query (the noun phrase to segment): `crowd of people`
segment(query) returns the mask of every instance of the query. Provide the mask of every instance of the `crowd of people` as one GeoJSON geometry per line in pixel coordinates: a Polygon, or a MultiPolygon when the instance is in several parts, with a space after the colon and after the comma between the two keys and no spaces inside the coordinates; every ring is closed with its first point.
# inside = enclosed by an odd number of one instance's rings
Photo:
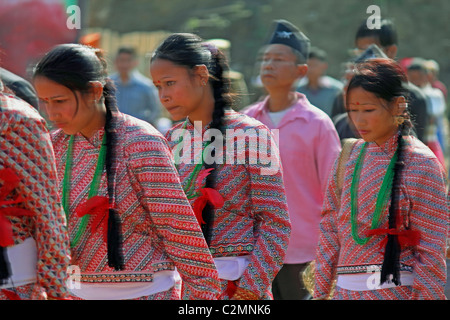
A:
{"type": "Polygon", "coordinates": [[[296,26],[285,20],[277,20],[260,53],[259,81],[265,94],[250,105],[237,107],[227,55],[216,44],[191,33],[173,33],[161,42],[149,60],[151,81],[137,71],[137,54],[133,48],[120,47],[114,61],[116,73],[110,74],[102,50],[81,44],[63,44],[53,47],[34,67],[31,85],[0,70],[3,84],[0,95],[0,299],[135,300],[300,300],[447,299],[447,243],[449,224],[447,153],[448,128],[445,85],[439,81],[439,66],[436,61],[419,58],[397,61],[397,36],[393,22],[384,19],[379,29],[369,29],[364,22],[356,32],[353,56],[346,64],[347,71],[339,81],[327,75],[327,55],[296,26]],[[163,112],[170,116],[170,126],[160,127],[163,112]],[[306,286],[306,276],[312,276],[312,287],[306,286]]]}

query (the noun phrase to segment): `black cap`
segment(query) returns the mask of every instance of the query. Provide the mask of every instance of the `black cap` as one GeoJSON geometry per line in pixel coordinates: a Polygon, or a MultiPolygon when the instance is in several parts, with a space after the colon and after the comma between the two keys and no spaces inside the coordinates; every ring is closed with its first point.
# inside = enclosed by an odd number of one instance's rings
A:
{"type": "Polygon", "coordinates": [[[275,20],[275,29],[268,43],[271,44],[282,44],[290,47],[296,50],[304,57],[305,61],[308,58],[310,46],[310,40],[295,26],[291,23],[285,20],[275,20]]]}

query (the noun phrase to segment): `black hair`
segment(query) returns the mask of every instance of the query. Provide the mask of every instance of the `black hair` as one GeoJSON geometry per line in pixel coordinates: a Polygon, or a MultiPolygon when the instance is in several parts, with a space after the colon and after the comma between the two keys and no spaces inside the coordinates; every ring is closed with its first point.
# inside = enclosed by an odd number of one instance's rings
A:
{"type": "MultiPolygon", "coordinates": [[[[232,102],[230,91],[230,80],[223,74],[229,69],[226,57],[219,49],[210,44],[206,43],[197,35],[190,33],[175,33],[166,38],[158,47],[153,54],[151,58],[151,63],[157,59],[167,60],[177,65],[185,67],[190,70],[199,65],[206,65],[210,76],[209,81],[213,89],[214,101],[214,109],[210,128],[219,130],[224,134],[224,120],[225,110],[231,108],[232,102]]],[[[212,208],[208,203],[203,211],[203,218],[207,225],[202,226],[203,233],[208,244],[210,243],[210,230],[213,220],[212,208]]],[[[212,171],[207,177],[205,187],[208,188],[215,188],[216,169],[212,171]]],[[[216,162],[204,163],[205,169],[216,168],[217,166],[216,162]]],[[[214,150],[210,156],[215,157],[214,150]]]]}
{"type": "Polygon", "coordinates": [[[135,48],[134,47],[126,46],[121,46],[117,51],[117,56],[121,54],[128,54],[135,58],[137,57],[137,52],[135,48]]]}
{"type": "MultiPolygon", "coordinates": [[[[399,64],[393,60],[385,58],[378,58],[365,61],[356,65],[354,71],[354,76],[350,81],[347,89],[347,93],[354,88],[360,87],[363,89],[388,102],[392,101],[397,97],[402,96],[407,97],[407,92],[402,83],[406,81],[406,76],[399,64]]],[[[409,130],[412,126],[409,117],[409,113],[405,109],[404,118],[404,122],[400,126],[398,138],[398,157],[394,169],[394,174],[391,192],[391,203],[389,207],[389,228],[393,229],[397,228],[398,195],[399,193],[401,172],[404,166],[404,162],[402,157],[404,142],[403,136],[409,134],[409,130]]],[[[389,275],[393,275],[393,282],[399,285],[399,264],[400,246],[398,240],[398,236],[389,234],[386,245],[383,264],[381,272],[381,283],[389,280],[389,275]]],[[[389,105],[384,107],[389,109],[389,105]]]]}
{"type": "MultiPolygon", "coordinates": [[[[403,96],[407,101],[409,97],[409,91],[404,87],[403,83],[408,81],[404,72],[398,63],[391,59],[387,58],[374,58],[356,64],[353,71],[354,73],[347,87],[347,96],[349,91],[354,88],[360,87],[367,91],[372,93],[376,96],[388,102],[388,105],[382,105],[389,110],[389,105],[396,97],[403,96]]],[[[404,125],[402,127],[402,134],[409,134],[409,131],[412,127],[409,111],[405,110],[403,116],[405,119],[404,125]]]]}
{"type": "MultiPolygon", "coordinates": [[[[76,92],[87,93],[91,87],[91,81],[100,81],[103,85],[103,97],[106,110],[105,132],[106,138],[106,154],[105,165],[107,174],[108,192],[110,203],[114,203],[114,168],[116,139],[114,126],[116,122],[115,115],[118,111],[118,109],[115,98],[115,87],[112,81],[107,76],[107,63],[101,50],[79,44],[63,44],[55,47],[46,54],[37,64],[34,69],[33,78],[40,77],[44,77],[66,87],[72,91],[77,100],[76,92]]],[[[108,263],[116,269],[123,269],[123,261],[121,255],[117,250],[118,242],[120,242],[120,231],[114,228],[118,228],[117,224],[119,219],[116,212],[110,210],[109,219],[109,224],[112,228],[108,228],[108,238],[118,238],[108,242],[108,247],[112,245],[116,252],[108,251],[108,263]]],[[[78,99],[77,101],[77,112],[78,110],[78,99]]]]}
{"type": "Polygon", "coordinates": [[[398,38],[396,29],[394,23],[389,19],[384,19],[380,21],[380,27],[371,29],[367,25],[367,20],[364,20],[359,27],[356,33],[355,37],[355,41],[361,38],[370,37],[376,38],[379,42],[382,47],[388,47],[392,45],[396,45],[398,42],[398,38]]]}
{"type": "Polygon", "coordinates": [[[327,60],[327,53],[323,50],[319,48],[315,47],[311,47],[309,52],[308,59],[317,59],[323,62],[326,62],[327,60]]]}

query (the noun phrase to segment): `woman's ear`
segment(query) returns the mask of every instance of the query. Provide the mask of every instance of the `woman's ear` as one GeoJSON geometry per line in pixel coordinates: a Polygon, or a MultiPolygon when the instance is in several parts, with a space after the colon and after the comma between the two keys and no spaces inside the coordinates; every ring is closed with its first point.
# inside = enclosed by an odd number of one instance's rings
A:
{"type": "Polygon", "coordinates": [[[408,107],[405,97],[401,96],[398,97],[394,99],[394,115],[399,116],[404,114],[408,107]]]}
{"type": "Polygon", "coordinates": [[[91,87],[91,91],[89,92],[93,95],[93,99],[96,103],[100,101],[100,100],[103,96],[103,84],[99,81],[91,81],[90,83],[91,87]]]}
{"type": "Polygon", "coordinates": [[[298,79],[305,77],[307,73],[308,69],[308,68],[307,64],[297,64],[298,79]]]}
{"type": "Polygon", "coordinates": [[[209,79],[209,72],[206,66],[207,65],[202,64],[200,65],[196,65],[194,68],[194,75],[198,76],[202,85],[206,85],[209,79]]]}

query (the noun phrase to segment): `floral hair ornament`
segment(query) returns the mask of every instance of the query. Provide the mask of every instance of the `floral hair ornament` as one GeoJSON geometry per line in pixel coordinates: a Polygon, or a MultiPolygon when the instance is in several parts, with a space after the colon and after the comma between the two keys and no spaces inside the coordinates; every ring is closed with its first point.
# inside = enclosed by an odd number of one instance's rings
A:
{"type": "Polygon", "coordinates": [[[213,55],[216,55],[218,52],[218,48],[213,44],[209,42],[203,42],[202,45],[204,47],[213,55]]]}

